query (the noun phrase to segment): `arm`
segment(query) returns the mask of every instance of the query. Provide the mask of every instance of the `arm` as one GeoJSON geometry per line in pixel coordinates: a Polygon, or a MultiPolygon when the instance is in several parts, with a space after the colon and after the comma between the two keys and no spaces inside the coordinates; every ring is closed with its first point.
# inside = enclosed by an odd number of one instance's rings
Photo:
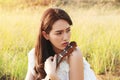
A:
{"type": "Polygon", "coordinates": [[[70,75],[70,80],[84,80],[84,74],[83,61],[82,55],[79,49],[77,47],[72,53],[72,54],[69,58],[70,68],[70,72],[69,77],[70,75]]]}

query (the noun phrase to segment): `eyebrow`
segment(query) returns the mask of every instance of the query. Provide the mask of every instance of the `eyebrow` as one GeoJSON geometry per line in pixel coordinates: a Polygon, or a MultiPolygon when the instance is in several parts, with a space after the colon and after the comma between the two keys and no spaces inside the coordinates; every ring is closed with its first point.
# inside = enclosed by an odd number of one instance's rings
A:
{"type": "MultiPolygon", "coordinates": [[[[64,31],[64,30],[58,30],[54,32],[59,32],[64,31]]],[[[70,27],[69,27],[65,29],[66,30],[70,29],[70,27]]]]}

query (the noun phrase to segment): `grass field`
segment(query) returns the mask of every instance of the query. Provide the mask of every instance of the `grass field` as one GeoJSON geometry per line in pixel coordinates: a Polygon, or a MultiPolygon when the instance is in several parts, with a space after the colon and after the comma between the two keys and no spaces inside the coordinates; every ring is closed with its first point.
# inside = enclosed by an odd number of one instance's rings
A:
{"type": "MultiPolygon", "coordinates": [[[[72,40],[76,41],[82,52],[84,57],[86,58],[95,72],[99,79],[100,80],[120,80],[120,52],[120,8],[116,9],[110,10],[103,8],[96,8],[86,9],[86,10],[81,8],[73,9],[72,8],[64,7],[65,10],[70,14],[73,21],[72,31],[72,35],[71,42],[72,40]]],[[[25,78],[27,70],[27,54],[34,46],[35,41],[39,26],[41,14],[42,14],[46,7],[40,7],[38,8],[30,8],[10,10],[5,10],[1,8],[0,9],[0,77],[5,76],[10,76],[12,79],[17,80],[22,80],[25,78]]]]}

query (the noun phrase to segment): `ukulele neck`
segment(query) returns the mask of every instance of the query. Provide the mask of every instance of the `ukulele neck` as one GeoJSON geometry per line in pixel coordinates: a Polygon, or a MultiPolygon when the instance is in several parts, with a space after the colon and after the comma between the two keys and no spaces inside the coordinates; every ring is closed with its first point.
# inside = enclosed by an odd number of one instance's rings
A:
{"type": "Polygon", "coordinates": [[[59,65],[63,58],[69,55],[70,55],[77,45],[76,46],[76,42],[71,42],[71,43],[67,45],[67,46],[62,52],[58,54],[57,59],[57,65],[59,65]]]}

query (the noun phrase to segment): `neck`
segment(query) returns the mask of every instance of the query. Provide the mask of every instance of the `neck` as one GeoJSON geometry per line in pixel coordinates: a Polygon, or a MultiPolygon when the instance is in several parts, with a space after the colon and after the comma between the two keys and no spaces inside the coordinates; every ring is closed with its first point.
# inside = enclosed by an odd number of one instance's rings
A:
{"type": "Polygon", "coordinates": [[[53,47],[53,49],[57,55],[58,54],[63,50],[61,50],[55,47],[53,47]]]}

